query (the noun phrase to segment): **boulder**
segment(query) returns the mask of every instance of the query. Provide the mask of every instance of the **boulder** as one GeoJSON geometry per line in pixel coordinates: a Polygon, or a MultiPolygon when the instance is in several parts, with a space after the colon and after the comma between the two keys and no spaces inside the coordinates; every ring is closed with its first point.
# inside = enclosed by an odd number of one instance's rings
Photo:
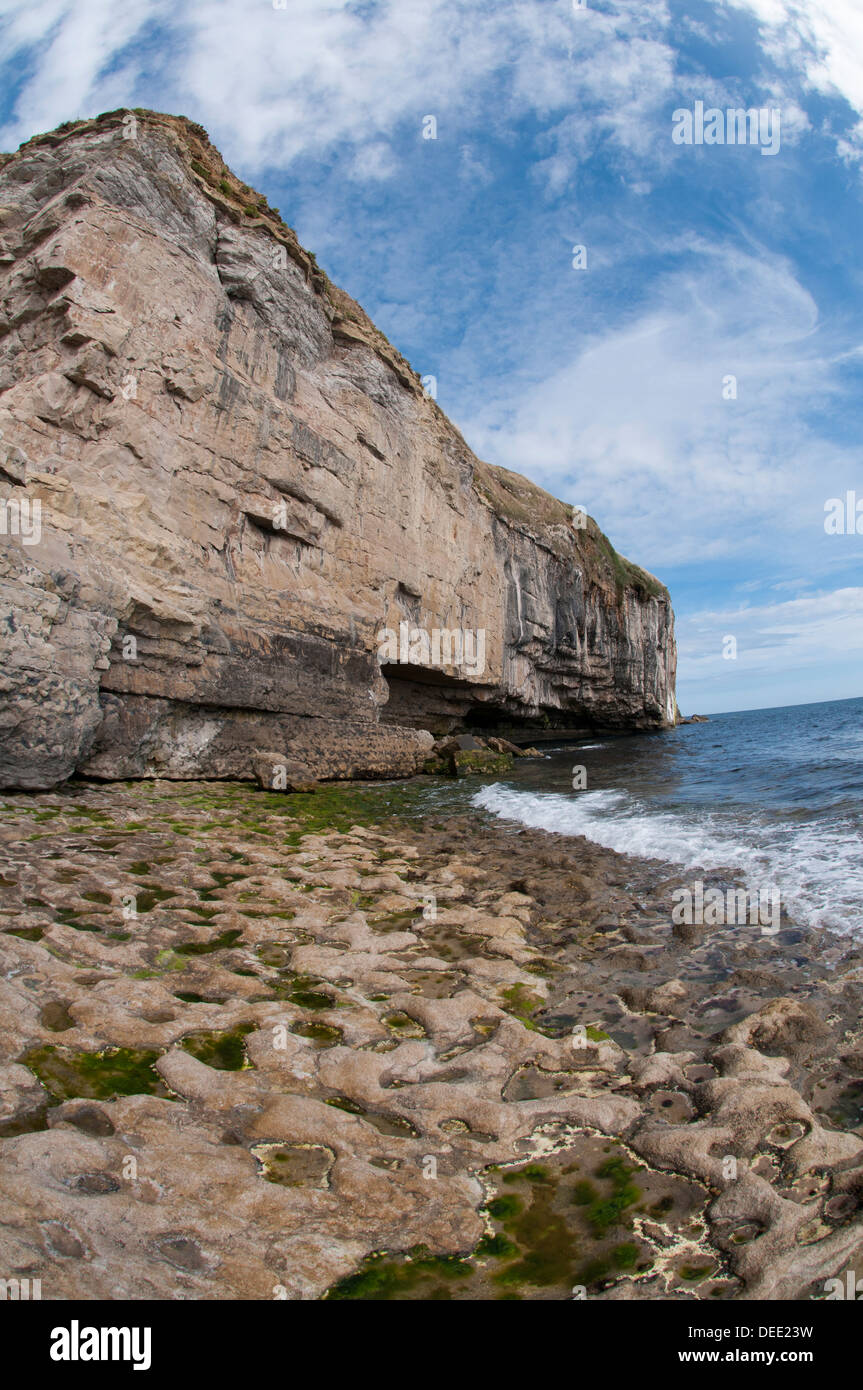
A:
{"type": "Polygon", "coordinates": [[[450,769],[457,778],[477,774],[484,775],[498,775],[511,771],[513,764],[512,755],[487,749],[459,750],[449,754],[450,769]]]}
{"type": "Polygon", "coordinates": [[[307,793],[316,791],[317,782],[307,765],[289,759],[286,753],[258,751],[253,755],[252,768],[257,784],[264,790],[307,793]]]}

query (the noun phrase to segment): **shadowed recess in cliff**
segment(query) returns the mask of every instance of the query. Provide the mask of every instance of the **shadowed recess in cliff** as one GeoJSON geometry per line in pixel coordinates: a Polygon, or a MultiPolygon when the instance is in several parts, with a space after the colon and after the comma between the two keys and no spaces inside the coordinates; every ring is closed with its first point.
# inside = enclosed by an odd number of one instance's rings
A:
{"type": "Polygon", "coordinates": [[[69,124],[0,159],[0,422],[4,484],[0,560],[2,679],[0,785],[44,789],[78,773],[102,777],[251,778],[256,752],[270,750],[310,766],[319,778],[398,776],[422,768],[435,733],[496,721],[514,728],[659,728],[675,722],[675,651],[670,596],[656,579],[618,555],[594,522],[518,475],[478,461],[405,361],[348,295],[334,286],[273,208],[228,170],[201,128],[183,118],[123,111],[69,124]],[[414,656],[382,654],[383,633],[398,634],[405,621],[418,637],[414,656]],[[436,633],[468,643],[455,664],[436,652],[436,633]]]}

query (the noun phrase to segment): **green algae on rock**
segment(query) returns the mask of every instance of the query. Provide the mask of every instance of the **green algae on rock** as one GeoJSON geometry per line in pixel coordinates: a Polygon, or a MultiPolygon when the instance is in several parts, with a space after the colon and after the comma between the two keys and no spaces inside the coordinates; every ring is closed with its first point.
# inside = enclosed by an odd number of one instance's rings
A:
{"type": "Polygon", "coordinates": [[[176,947],[176,954],[186,956],[200,956],[212,954],[220,951],[235,948],[243,934],[242,929],[229,929],[208,941],[204,942],[194,941],[181,944],[176,947]]]}
{"type": "Polygon", "coordinates": [[[221,1031],[204,1031],[186,1035],[180,1041],[179,1046],[200,1061],[216,1069],[230,1071],[237,1071],[251,1066],[246,1054],[245,1039],[249,1034],[255,1031],[256,1025],[252,1023],[242,1023],[232,1029],[221,1031]]]}
{"type": "MultiPolygon", "coordinates": [[[[54,1261],[50,1267],[62,1297],[134,1295],[142,1277],[171,1297],[269,1298],[276,1278],[299,1297],[315,1297],[357,1274],[371,1275],[338,1297],[492,1301],[570,1299],[579,1285],[593,1298],[716,1298],[776,1285],[784,1259],[825,1260],[832,1242],[851,1240],[860,1209],[851,1177],[861,1144],[852,1130],[821,1129],[792,1085],[771,1088],[770,1108],[733,1112],[764,1084],[740,1081],[722,1059],[741,1052],[692,1038],[684,1003],[678,1021],[624,1007],[612,994],[622,975],[649,986],[676,976],[702,996],[711,960],[696,948],[680,949],[660,918],[669,880],[653,891],[651,872],[584,843],[554,851],[539,834],[517,835],[452,811],[453,784],[409,789],[416,805],[434,813],[366,827],[317,828],[287,849],[283,838],[302,824],[289,805],[250,814],[259,792],[163,783],[129,788],[80,787],[49,799],[56,810],[36,848],[21,833],[48,798],[8,798],[0,911],[7,930],[47,929],[42,942],[0,932],[15,1053],[74,1037],[74,1052],[103,1053],[106,1041],[147,1050],[165,1076],[170,1107],[156,1090],[158,1072],[111,1099],[91,1138],[105,1143],[83,1177],[114,1172],[118,1134],[139,1137],[143,1188],[159,1173],[160,1219],[222,1262],[200,1275],[128,1244],[130,1213],[142,1210],[131,1187],[110,1195],[98,1237],[111,1255],[110,1280],[94,1261],[54,1261]],[[770,1208],[757,1226],[745,1204],[720,1221],[710,1215],[728,1197],[690,1168],[699,1132],[729,1115],[741,1154],[751,1140],[769,1160],[770,1208]],[[131,924],[126,942],[57,927],[57,907],[108,924],[110,906],[82,899],[78,889],[109,892],[116,906],[136,887],[132,866],[160,864],[146,879],[178,897],[131,924]],[[606,874],[651,908],[657,938],[647,949],[583,934],[606,874]],[[126,828],[110,850],[87,833],[70,841],[64,808],[72,797],[108,807],[126,828]],[[810,1216],[804,1237],[766,1265],[759,1252],[778,1235],[774,1213],[810,1216]],[[484,923],[510,916],[521,905],[529,925],[515,948],[482,935],[484,923]],[[241,949],[179,954],[190,937],[220,938],[224,929],[242,930],[241,949]],[[287,997],[303,990],[331,996],[339,1012],[305,1011],[287,997]],[[288,1222],[315,1234],[279,1267],[288,1222]],[[209,1035],[231,1035],[254,1018],[258,1039],[237,1038],[221,1058],[209,1035]],[[277,1021],[289,1030],[284,1054],[260,1045],[277,1021]],[[438,893],[438,921],[425,920],[416,901],[421,890],[438,893]],[[209,1074],[182,1054],[199,1049],[202,1062],[241,1064],[209,1074]],[[193,909],[199,892],[211,892],[212,928],[193,909]],[[579,1057],[567,1036],[582,1023],[591,1046],[579,1057]],[[424,1156],[438,1155],[437,1183],[424,1182],[424,1156]],[[671,1094],[692,1099],[686,1115],[663,1104],[671,1094]],[[335,1153],[326,1193],[320,1147],[335,1153]],[[58,1002],[76,1028],[51,1037],[51,1024],[66,1022],[58,1002]],[[416,1011],[424,1032],[412,1037],[406,1019],[416,1011]],[[390,1252],[364,1266],[368,1251],[390,1252]],[[820,1166],[807,1170],[807,1145],[820,1166]],[[244,1067],[246,1041],[256,1068],[244,1067]],[[214,1183],[228,1200],[212,1203],[214,1183]]],[[[19,1135],[3,1155],[22,1172],[20,1229],[38,1252],[44,1222],[55,1217],[56,1193],[37,1154],[60,1155],[82,1124],[87,1078],[58,1089],[74,1098],[54,1111],[19,1061],[2,1100],[2,1133],[19,1135]]],[[[825,1108],[856,1079],[824,1046],[815,1063],[825,1108]]],[[[828,998],[844,1030],[855,1028],[853,976],[828,998]]],[[[775,941],[745,947],[787,989],[775,941]]],[[[762,1068],[778,1066],[772,1048],[747,1057],[762,1068]]],[[[614,917],[637,923],[634,904],[614,917]]]]}
{"type": "Polygon", "coordinates": [[[362,1300],[396,1300],[401,1298],[418,1297],[432,1301],[453,1298],[448,1283],[468,1278],[471,1272],[470,1262],[458,1256],[433,1256],[421,1247],[411,1254],[394,1258],[377,1255],[370,1256],[356,1273],[348,1276],[328,1290],[324,1296],[329,1301],[362,1300]]]}
{"type": "Polygon", "coordinates": [[[263,1175],[267,1181],[289,1188],[307,1187],[325,1189],[329,1186],[329,1175],[335,1161],[335,1155],[331,1149],[322,1144],[275,1143],[253,1145],[252,1152],[262,1165],[263,1175]]]}
{"type": "Polygon", "coordinates": [[[323,1011],[333,1008],[335,1004],[335,996],[328,992],[317,990],[307,987],[296,988],[292,987],[287,995],[288,1000],[298,1007],[312,1011],[323,1011]]]}
{"type": "Polygon", "coordinates": [[[58,1102],[78,1098],[109,1100],[119,1096],[150,1094],[166,1097],[170,1094],[153,1066],[161,1053],[152,1050],[113,1047],[94,1052],[74,1051],[58,1046],[46,1045],[31,1050],[21,1058],[22,1063],[35,1074],[52,1097],[58,1102]]]}
{"type": "Polygon", "coordinates": [[[292,1032],[308,1040],[314,1047],[322,1049],[337,1045],[343,1041],[342,1031],[337,1027],[319,1022],[297,1022],[290,1027],[292,1032]]]}

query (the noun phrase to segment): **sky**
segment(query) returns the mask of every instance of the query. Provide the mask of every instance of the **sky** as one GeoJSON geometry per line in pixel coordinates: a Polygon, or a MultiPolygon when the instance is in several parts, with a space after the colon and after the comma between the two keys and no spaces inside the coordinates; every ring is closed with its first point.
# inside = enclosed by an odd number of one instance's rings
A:
{"type": "Polygon", "coordinates": [[[480,457],[520,472],[594,516],[618,550],[660,577],[672,591],[679,647],[678,699],[683,713],[759,708],[863,695],[863,536],[855,533],[853,493],[863,500],[863,0],[304,0],[139,0],[126,7],[102,0],[0,0],[0,150],[68,120],[128,105],[184,114],[204,125],[233,171],[267,195],[334,280],[354,296],[421,374],[435,377],[438,401],[480,457]],[[705,111],[745,108],[771,113],[749,143],[715,142],[715,117],[704,143],[679,141],[701,102],[705,111]]]}

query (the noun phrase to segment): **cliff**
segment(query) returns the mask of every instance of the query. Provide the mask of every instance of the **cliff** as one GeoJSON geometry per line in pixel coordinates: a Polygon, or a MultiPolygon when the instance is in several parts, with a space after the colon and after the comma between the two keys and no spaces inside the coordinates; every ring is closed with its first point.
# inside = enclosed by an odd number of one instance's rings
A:
{"type": "Polygon", "coordinates": [[[659,728],[675,721],[673,616],[667,591],[650,575],[618,556],[597,526],[520,476],[481,463],[422,387],[418,376],[351,299],[329,281],[278,214],[228,170],[201,128],[182,118],[118,111],[35,138],[0,163],[0,786],[47,788],[77,772],[96,777],[247,778],[255,749],[286,749],[325,777],[398,775],[415,771],[436,734],[467,728],[536,729],[659,728]]]}

